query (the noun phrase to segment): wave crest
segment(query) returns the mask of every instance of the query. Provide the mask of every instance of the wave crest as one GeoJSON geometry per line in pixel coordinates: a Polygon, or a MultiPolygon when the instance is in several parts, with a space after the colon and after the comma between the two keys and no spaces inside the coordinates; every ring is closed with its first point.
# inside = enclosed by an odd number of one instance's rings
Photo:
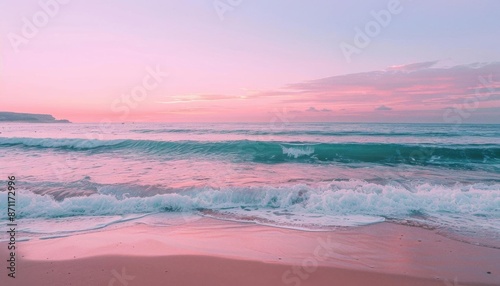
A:
{"type": "Polygon", "coordinates": [[[87,151],[96,152],[127,151],[136,153],[140,152],[157,156],[219,156],[239,161],[252,161],[262,163],[280,163],[290,161],[294,161],[310,163],[333,162],[350,163],[364,162],[369,163],[394,163],[430,165],[443,165],[451,168],[464,169],[471,169],[481,165],[489,165],[497,168],[500,156],[500,148],[496,145],[483,144],[449,145],[445,146],[439,145],[424,144],[418,145],[412,144],[352,143],[326,143],[255,141],[244,140],[234,141],[166,141],[144,140],[101,140],[67,139],[15,138],[0,138],[0,147],[7,147],[50,149],[61,149],[71,152],[83,152],[87,151]]]}

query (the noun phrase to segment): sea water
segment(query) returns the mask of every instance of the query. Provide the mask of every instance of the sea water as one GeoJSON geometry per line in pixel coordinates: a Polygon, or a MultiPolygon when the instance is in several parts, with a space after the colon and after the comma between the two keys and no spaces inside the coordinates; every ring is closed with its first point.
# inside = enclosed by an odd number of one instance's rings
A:
{"type": "MultiPolygon", "coordinates": [[[[65,124],[2,123],[0,127],[0,184],[5,186],[0,193],[1,202],[6,202],[7,176],[16,176],[16,212],[19,236],[49,238],[137,223],[156,225],[187,224],[204,217],[309,231],[320,231],[378,223],[386,221],[413,225],[459,235],[469,241],[493,241],[493,245],[500,245],[500,125],[383,124],[335,123],[181,123],[65,124]]],[[[6,227],[7,211],[1,211],[2,225],[6,227]]]]}

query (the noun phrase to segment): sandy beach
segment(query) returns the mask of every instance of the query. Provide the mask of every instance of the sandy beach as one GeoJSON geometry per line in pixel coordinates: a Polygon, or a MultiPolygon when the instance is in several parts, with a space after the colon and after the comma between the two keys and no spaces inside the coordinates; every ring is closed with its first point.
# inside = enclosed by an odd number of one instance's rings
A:
{"type": "MultiPolygon", "coordinates": [[[[498,285],[500,278],[497,266],[500,262],[500,250],[468,244],[449,239],[430,230],[387,223],[325,232],[308,232],[248,224],[235,223],[210,219],[202,219],[185,225],[164,227],[141,225],[122,227],[68,237],[32,240],[18,243],[16,270],[16,279],[8,278],[5,266],[1,269],[2,285],[444,285],[498,285]]],[[[4,242],[0,247],[3,257],[7,257],[6,246],[4,242]]]]}

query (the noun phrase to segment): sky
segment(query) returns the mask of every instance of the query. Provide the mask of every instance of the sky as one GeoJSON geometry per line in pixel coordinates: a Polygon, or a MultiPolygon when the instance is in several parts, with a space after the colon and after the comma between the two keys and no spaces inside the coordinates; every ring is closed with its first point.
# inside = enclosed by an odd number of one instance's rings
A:
{"type": "Polygon", "coordinates": [[[351,1],[245,0],[148,0],[142,1],[120,0],[0,0],[0,111],[46,113],[76,122],[263,122],[280,119],[290,121],[366,122],[500,123],[500,16],[500,1],[492,0],[467,1],[355,0],[351,1]]]}

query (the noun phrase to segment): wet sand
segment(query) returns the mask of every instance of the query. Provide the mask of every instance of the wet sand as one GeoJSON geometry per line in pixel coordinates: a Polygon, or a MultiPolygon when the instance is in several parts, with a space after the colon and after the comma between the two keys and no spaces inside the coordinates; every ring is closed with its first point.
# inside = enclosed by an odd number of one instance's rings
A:
{"type": "MultiPolygon", "coordinates": [[[[500,249],[488,248],[455,241],[437,234],[431,230],[385,223],[362,227],[326,232],[308,232],[255,225],[226,222],[209,219],[203,219],[182,225],[165,227],[140,225],[107,229],[102,231],[59,238],[18,242],[15,279],[8,277],[6,267],[2,267],[0,272],[2,285],[263,285],[494,285],[500,285],[500,249]]],[[[6,243],[0,244],[0,253],[3,261],[8,257],[6,243]]]]}

